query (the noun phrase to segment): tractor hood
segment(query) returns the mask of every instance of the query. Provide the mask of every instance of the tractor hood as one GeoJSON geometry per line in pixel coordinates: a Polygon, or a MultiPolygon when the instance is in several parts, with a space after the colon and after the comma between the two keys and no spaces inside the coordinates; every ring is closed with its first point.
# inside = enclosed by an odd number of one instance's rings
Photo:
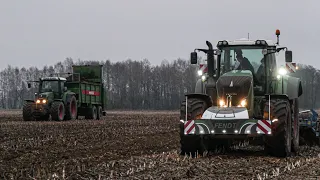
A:
{"type": "Polygon", "coordinates": [[[44,99],[49,100],[53,99],[53,95],[54,97],[53,92],[44,92],[42,93],[37,94],[36,99],[44,99]]]}
{"type": "Polygon", "coordinates": [[[222,101],[224,102],[224,106],[227,106],[227,96],[230,95],[231,99],[231,106],[240,106],[244,107],[244,104],[248,105],[250,95],[252,92],[253,75],[252,75],[251,71],[247,70],[234,70],[223,74],[217,81],[217,85],[216,83],[217,89],[218,98],[219,100],[218,105],[222,106],[222,101]],[[241,103],[243,100],[246,102],[241,105],[241,103]]]}

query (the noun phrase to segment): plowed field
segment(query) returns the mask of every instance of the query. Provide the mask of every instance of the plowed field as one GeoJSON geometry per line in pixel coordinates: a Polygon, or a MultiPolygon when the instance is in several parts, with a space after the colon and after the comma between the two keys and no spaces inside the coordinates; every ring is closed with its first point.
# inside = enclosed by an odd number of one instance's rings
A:
{"type": "Polygon", "coordinates": [[[227,153],[216,153],[193,159],[179,155],[179,138],[178,131],[179,116],[178,112],[162,111],[152,112],[142,111],[138,112],[132,111],[119,111],[107,112],[108,116],[101,120],[82,120],[59,122],[48,121],[44,122],[23,122],[20,111],[0,111],[0,179],[315,179],[320,178],[320,148],[303,146],[300,155],[287,158],[278,158],[267,156],[263,153],[263,148],[256,146],[247,146],[234,149],[227,153]]]}

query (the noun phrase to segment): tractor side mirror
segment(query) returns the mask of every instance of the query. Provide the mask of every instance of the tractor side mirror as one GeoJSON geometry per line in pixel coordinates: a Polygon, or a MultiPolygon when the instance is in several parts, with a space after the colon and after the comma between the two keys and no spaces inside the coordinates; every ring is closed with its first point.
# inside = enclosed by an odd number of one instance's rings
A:
{"type": "Polygon", "coordinates": [[[190,59],[191,57],[191,64],[197,64],[197,53],[196,52],[192,52],[191,55],[190,59]]]}
{"type": "Polygon", "coordinates": [[[287,50],[286,52],[285,50],[285,61],[288,62],[292,62],[292,51],[287,50]]]}
{"type": "Polygon", "coordinates": [[[27,84],[28,88],[31,88],[31,83],[29,83],[27,84]]]}

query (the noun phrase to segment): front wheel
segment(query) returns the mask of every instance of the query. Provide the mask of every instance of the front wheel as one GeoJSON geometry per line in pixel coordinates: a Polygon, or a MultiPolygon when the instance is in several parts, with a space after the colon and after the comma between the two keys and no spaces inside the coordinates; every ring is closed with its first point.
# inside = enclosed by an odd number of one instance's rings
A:
{"type": "MultiPolygon", "coordinates": [[[[291,144],[292,140],[291,139],[292,135],[291,132],[292,128],[291,123],[292,122],[291,115],[291,111],[290,104],[288,100],[277,99],[275,100],[271,100],[270,106],[271,112],[271,119],[273,120],[277,119],[278,120],[273,123],[272,124],[272,136],[267,136],[265,142],[265,149],[267,153],[278,157],[285,157],[290,156],[291,152],[291,144]]],[[[268,112],[268,105],[266,105],[265,108],[265,112],[268,112]]]]}
{"type": "Polygon", "coordinates": [[[32,109],[32,104],[34,103],[30,102],[25,102],[23,106],[23,120],[26,121],[31,121],[35,118],[33,118],[32,109]]]}
{"type": "MultiPolygon", "coordinates": [[[[180,122],[180,139],[181,151],[181,155],[187,155],[192,154],[190,155],[194,157],[197,153],[201,155],[203,154],[204,150],[201,138],[197,135],[185,135],[184,132],[184,124],[180,122]]],[[[187,120],[193,120],[201,118],[201,117],[204,112],[208,107],[207,103],[204,101],[200,99],[196,98],[189,98],[187,102],[187,120]]],[[[185,121],[186,117],[186,101],[184,100],[181,105],[180,114],[180,119],[185,121]]]]}

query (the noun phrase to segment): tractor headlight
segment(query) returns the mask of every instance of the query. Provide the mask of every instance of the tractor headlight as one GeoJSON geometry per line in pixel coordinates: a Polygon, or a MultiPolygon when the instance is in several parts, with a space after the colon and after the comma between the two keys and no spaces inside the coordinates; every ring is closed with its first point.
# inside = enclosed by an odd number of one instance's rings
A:
{"type": "Polygon", "coordinates": [[[202,70],[198,70],[198,75],[200,76],[204,75],[203,74],[202,70]]]}
{"type": "Polygon", "coordinates": [[[206,76],[204,75],[202,75],[202,81],[205,81],[206,80],[206,76]]]}
{"type": "Polygon", "coordinates": [[[244,100],[241,100],[240,105],[241,107],[245,107],[247,104],[247,103],[246,99],[242,99],[244,100]]]}
{"type": "Polygon", "coordinates": [[[221,99],[219,100],[219,104],[221,107],[225,105],[225,101],[221,99]]]}
{"type": "Polygon", "coordinates": [[[38,100],[36,100],[36,103],[39,104],[41,102],[38,98],[38,100]]]}
{"type": "Polygon", "coordinates": [[[48,100],[44,99],[42,101],[43,104],[47,103],[47,101],[48,100]]]}
{"type": "Polygon", "coordinates": [[[278,72],[280,76],[281,75],[286,75],[287,74],[287,70],[285,68],[281,67],[278,72]]]}

